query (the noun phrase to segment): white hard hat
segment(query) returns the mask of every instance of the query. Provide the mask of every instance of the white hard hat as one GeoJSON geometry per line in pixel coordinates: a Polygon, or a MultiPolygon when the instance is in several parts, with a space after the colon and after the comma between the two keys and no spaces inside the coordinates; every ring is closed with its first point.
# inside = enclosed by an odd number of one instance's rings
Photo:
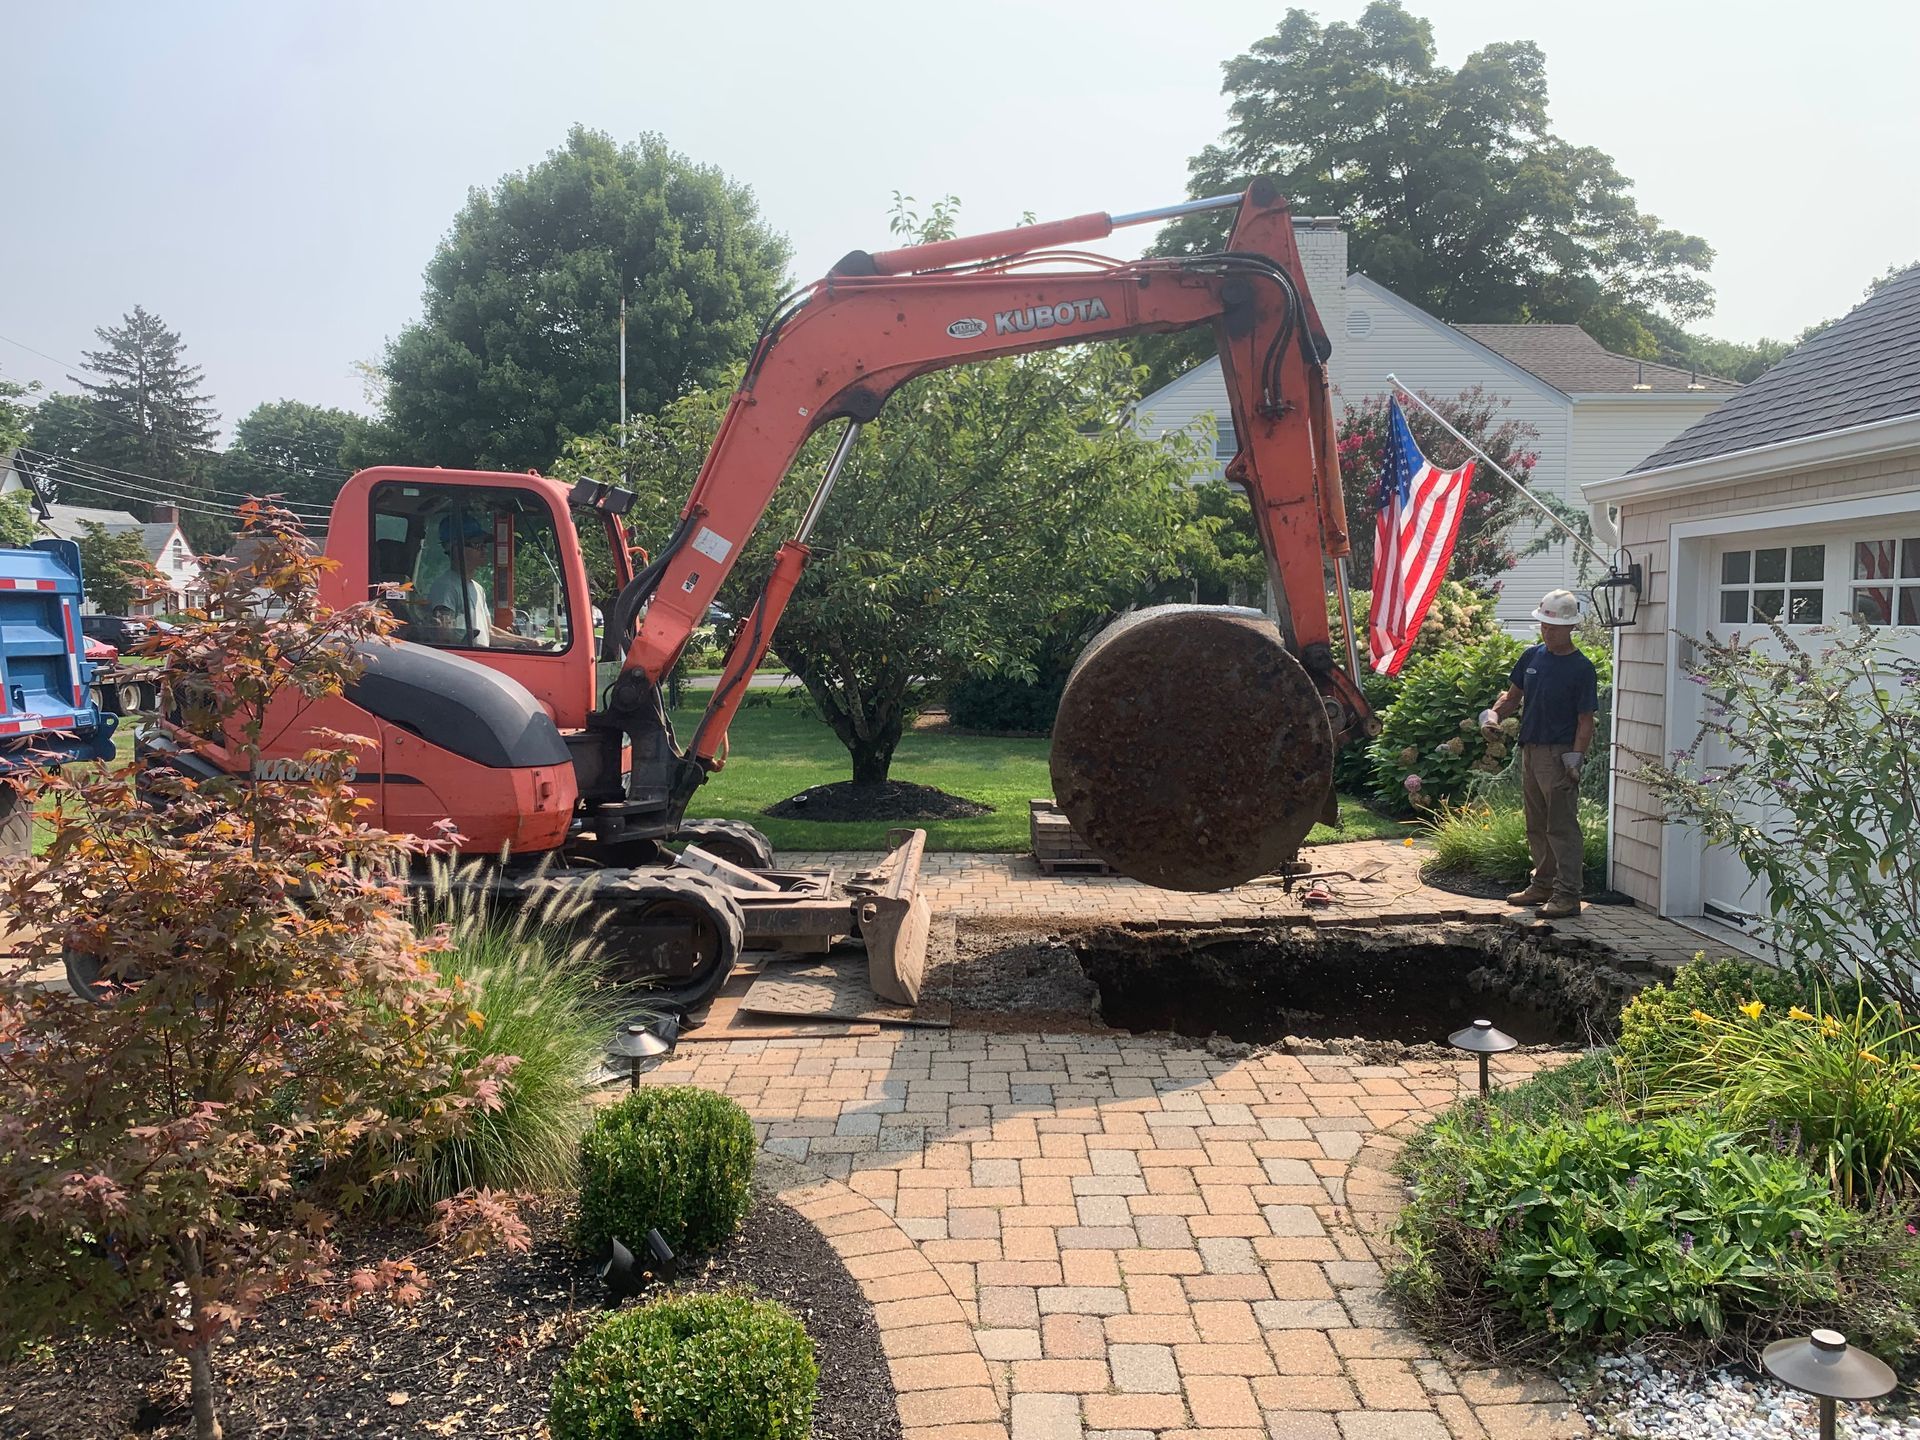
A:
{"type": "Polygon", "coordinates": [[[1580,616],[1580,604],[1578,596],[1574,592],[1564,589],[1555,589],[1547,593],[1530,617],[1540,623],[1554,625],[1576,625],[1580,616]]]}

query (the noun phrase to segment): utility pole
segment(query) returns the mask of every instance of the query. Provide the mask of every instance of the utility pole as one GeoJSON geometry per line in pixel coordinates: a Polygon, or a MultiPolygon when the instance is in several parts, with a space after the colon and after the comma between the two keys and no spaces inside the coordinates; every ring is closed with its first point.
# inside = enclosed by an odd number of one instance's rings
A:
{"type": "Polygon", "coordinates": [[[619,316],[619,421],[620,427],[619,446],[624,449],[627,444],[626,342],[626,305],[624,291],[624,276],[621,282],[619,316]]]}

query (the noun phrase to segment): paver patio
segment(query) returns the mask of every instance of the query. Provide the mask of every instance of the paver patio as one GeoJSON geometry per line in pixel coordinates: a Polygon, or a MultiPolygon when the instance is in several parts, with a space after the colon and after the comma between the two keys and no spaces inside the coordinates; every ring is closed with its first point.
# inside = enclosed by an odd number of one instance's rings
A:
{"type": "MultiPolygon", "coordinates": [[[[1475,1083],[1471,1062],[1362,1063],[1352,1057],[1268,1052],[1242,1059],[1135,1036],[890,1031],[868,1038],[726,1041],[685,1047],[650,1080],[697,1083],[732,1095],[751,1113],[767,1150],[802,1162],[823,1178],[788,1196],[829,1235],[876,1309],[909,1440],[1504,1440],[1586,1435],[1585,1423],[1549,1376],[1477,1368],[1433,1349],[1403,1327],[1382,1285],[1381,1239],[1401,1201],[1387,1167],[1400,1136],[1475,1083]]],[[[932,856],[922,880],[938,911],[967,920],[1237,919],[1299,905],[1270,886],[1211,896],[1175,895],[1117,880],[1045,879],[1021,856],[932,856]]],[[[1419,887],[1415,853],[1379,842],[1317,853],[1359,873],[1384,866],[1370,884],[1335,882],[1348,913],[1396,919],[1501,909],[1419,887]]],[[[1699,948],[1690,933],[1634,911],[1593,908],[1569,929],[1638,963],[1671,964],[1699,948]]],[[[788,864],[858,865],[868,856],[783,856],[788,864]]],[[[1494,1062],[1503,1079],[1530,1072],[1538,1061],[1513,1055],[1494,1062]]]]}

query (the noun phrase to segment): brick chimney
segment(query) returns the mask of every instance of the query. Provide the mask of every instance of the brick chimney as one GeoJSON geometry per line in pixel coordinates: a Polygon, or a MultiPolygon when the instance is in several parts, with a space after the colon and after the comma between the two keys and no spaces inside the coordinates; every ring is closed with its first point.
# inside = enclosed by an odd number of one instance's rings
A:
{"type": "Polygon", "coordinates": [[[155,505],[150,507],[151,523],[162,524],[177,524],[179,520],[179,511],[177,507],[172,505],[155,505]]]}

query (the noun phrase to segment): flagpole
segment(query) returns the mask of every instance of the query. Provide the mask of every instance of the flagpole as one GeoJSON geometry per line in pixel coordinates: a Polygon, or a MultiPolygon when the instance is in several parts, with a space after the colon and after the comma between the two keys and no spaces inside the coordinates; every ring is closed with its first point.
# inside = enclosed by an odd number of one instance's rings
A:
{"type": "Polygon", "coordinates": [[[1473,453],[1581,548],[1611,572],[1615,563],[1599,552],[1583,537],[1568,525],[1525,486],[1489,456],[1485,450],[1466,436],[1420,396],[1389,372],[1386,377],[1393,386],[1433,418],[1450,434],[1473,453]]]}

